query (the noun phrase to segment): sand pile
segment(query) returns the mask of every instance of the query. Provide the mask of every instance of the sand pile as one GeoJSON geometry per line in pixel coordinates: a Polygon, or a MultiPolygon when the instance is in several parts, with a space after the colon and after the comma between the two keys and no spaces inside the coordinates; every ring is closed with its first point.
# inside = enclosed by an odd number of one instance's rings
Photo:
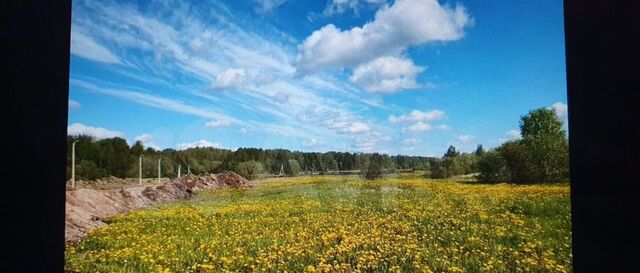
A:
{"type": "Polygon", "coordinates": [[[65,242],[75,242],[83,238],[87,231],[105,224],[102,219],[118,214],[125,213],[134,209],[165,201],[176,200],[185,200],[191,198],[196,191],[207,189],[223,187],[242,188],[254,187],[248,180],[233,172],[197,176],[189,175],[174,179],[161,185],[153,187],[135,187],[106,190],[80,189],[76,190],[68,190],[66,194],[65,237],[65,242]]]}

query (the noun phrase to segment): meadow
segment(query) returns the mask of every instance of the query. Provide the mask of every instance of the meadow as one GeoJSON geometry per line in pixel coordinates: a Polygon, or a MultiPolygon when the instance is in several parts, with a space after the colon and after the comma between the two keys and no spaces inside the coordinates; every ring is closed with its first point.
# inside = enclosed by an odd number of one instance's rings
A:
{"type": "Polygon", "coordinates": [[[569,185],[488,185],[469,182],[431,180],[408,176],[367,182],[354,177],[317,176],[269,179],[256,182],[257,186],[251,189],[218,189],[199,192],[193,200],[167,203],[135,211],[108,219],[109,224],[92,231],[85,240],[67,247],[65,254],[65,268],[67,272],[373,272],[572,272],[570,206],[569,185]]]}

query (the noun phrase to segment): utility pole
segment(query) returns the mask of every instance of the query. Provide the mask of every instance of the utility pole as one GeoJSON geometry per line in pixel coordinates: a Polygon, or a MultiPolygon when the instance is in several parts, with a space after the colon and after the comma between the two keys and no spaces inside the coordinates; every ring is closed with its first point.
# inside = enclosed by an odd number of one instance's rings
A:
{"type": "Polygon", "coordinates": [[[79,140],[75,140],[72,144],[72,179],[72,188],[75,189],[75,146],[78,141],[79,140]]]}
{"type": "Polygon", "coordinates": [[[181,176],[181,166],[179,163],[178,172],[178,178],[182,177],[181,176]]]}
{"type": "Polygon", "coordinates": [[[142,185],[142,156],[144,155],[140,155],[139,158],[139,185],[142,185]]]}
{"type": "Polygon", "coordinates": [[[159,158],[158,161],[158,182],[162,181],[161,180],[161,158],[159,158]]]}

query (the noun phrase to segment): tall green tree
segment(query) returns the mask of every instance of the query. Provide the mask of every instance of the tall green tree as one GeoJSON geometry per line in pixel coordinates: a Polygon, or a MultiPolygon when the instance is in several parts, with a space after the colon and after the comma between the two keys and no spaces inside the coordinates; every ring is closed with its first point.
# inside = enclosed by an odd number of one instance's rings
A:
{"type": "Polygon", "coordinates": [[[530,112],[521,118],[520,126],[522,138],[521,142],[526,149],[528,154],[528,159],[535,170],[531,171],[533,175],[530,182],[545,183],[565,182],[568,178],[569,174],[569,158],[568,141],[563,127],[563,123],[557,115],[555,111],[547,108],[540,108],[530,112]]]}
{"type": "Polygon", "coordinates": [[[444,153],[444,157],[448,158],[452,158],[460,155],[460,154],[453,145],[450,145],[445,154],[444,153]]]}
{"type": "Polygon", "coordinates": [[[485,151],[482,145],[480,143],[477,147],[477,148],[474,153],[474,155],[479,156],[480,156],[484,155],[485,151]]]}

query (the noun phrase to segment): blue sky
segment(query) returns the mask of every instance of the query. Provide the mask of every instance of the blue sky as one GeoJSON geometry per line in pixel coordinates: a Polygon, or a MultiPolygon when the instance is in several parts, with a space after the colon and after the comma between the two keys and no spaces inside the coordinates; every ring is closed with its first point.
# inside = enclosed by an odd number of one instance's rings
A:
{"type": "Polygon", "coordinates": [[[206,1],[122,1],[81,1],[73,0],[68,134],[89,134],[99,138],[119,136],[131,143],[140,140],[150,147],[183,149],[198,146],[211,146],[234,149],[241,147],[281,148],[304,151],[384,152],[390,154],[441,156],[451,144],[465,152],[473,151],[478,144],[491,148],[517,136],[519,116],[539,107],[553,108],[566,123],[566,85],[562,4],[560,0],[514,1],[356,0],[304,1],[300,0],[206,1]]]}

